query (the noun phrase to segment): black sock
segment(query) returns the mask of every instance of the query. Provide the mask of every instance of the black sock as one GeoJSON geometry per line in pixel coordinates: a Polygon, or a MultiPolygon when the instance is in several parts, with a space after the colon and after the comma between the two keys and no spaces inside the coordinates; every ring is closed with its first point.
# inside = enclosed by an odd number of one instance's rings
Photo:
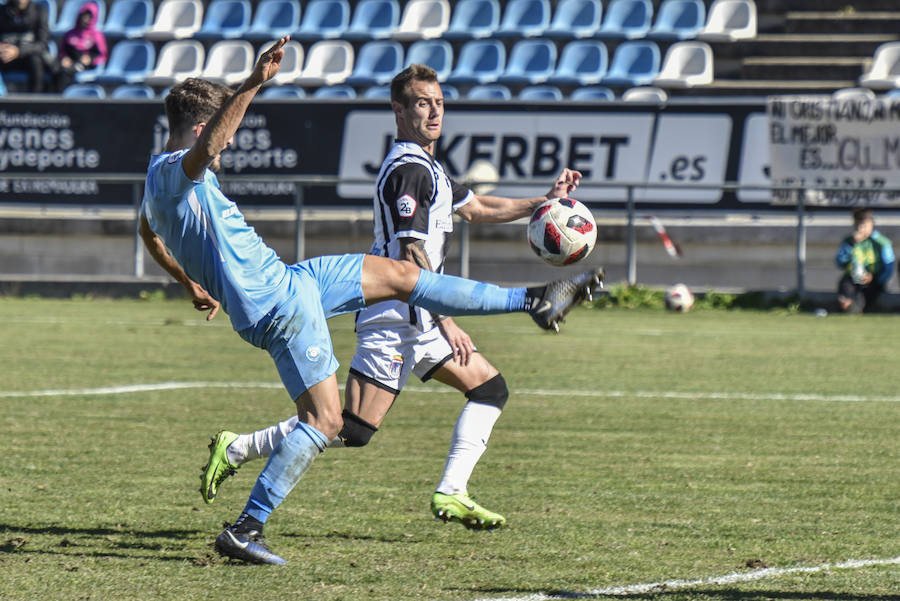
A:
{"type": "Polygon", "coordinates": [[[240,534],[248,533],[254,531],[261,533],[263,529],[263,523],[245,512],[243,512],[233,526],[234,532],[240,534]]]}
{"type": "Polygon", "coordinates": [[[526,312],[532,310],[540,301],[542,299],[546,289],[546,286],[541,286],[535,287],[526,288],[526,292],[524,305],[524,309],[526,312]]]}

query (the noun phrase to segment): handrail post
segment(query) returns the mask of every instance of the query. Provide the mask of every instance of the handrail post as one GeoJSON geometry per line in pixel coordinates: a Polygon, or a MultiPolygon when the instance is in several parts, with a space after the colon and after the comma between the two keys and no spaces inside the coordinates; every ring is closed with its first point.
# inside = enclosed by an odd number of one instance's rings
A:
{"type": "Polygon", "coordinates": [[[804,201],[806,194],[804,189],[798,189],[797,194],[797,296],[802,299],[805,294],[805,272],[807,241],[807,236],[805,218],[804,201]]]}
{"type": "Polygon", "coordinates": [[[636,271],[637,267],[636,250],[635,217],[634,192],[633,186],[627,185],[627,229],[626,248],[627,270],[627,281],[630,286],[634,286],[637,280],[636,271]]]}
{"type": "Polygon", "coordinates": [[[141,182],[134,182],[132,185],[132,199],[135,217],[135,234],[134,257],[133,264],[135,277],[141,278],[145,275],[144,264],[144,254],[142,240],[140,233],[140,216],[142,197],[141,182]]]}
{"type": "Polygon", "coordinates": [[[460,220],[460,263],[459,268],[461,277],[465,278],[469,278],[470,260],[470,227],[468,222],[464,220],[460,220]]]}

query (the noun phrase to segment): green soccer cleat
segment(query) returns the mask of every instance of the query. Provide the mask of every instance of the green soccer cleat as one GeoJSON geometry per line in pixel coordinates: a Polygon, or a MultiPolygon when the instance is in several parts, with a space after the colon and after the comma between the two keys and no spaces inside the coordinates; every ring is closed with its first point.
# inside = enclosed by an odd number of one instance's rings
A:
{"type": "Polygon", "coordinates": [[[203,467],[200,475],[201,483],[200,491],[204,501],[208,504],[212,503],[216,496],[218,488],[226,478],[235,474],[239,466],[231,464],[227,457],[227,448],[239,437],[236,433],[222,430],[212,437],[209,446],[210,453],[208,463],[203,467]]]}
{"type": "Polygon", "coordinates": [[[486,509],[478,504],[465,492],[451,495],[435,492],[431,501],[431,508],[436,520],[447,522],[455,521],[472,530],[492,530],[505,525],[506,519],[501,515],[486,509]]]}

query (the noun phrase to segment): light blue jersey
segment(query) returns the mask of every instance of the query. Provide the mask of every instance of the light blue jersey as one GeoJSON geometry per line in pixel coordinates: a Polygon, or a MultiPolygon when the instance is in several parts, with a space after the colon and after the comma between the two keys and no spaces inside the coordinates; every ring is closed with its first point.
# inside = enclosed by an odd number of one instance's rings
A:
{"type": "Polygon", "coordinates": [[[287,267],[245,220],[237,205],[224,196],[220,190],[217,178],[210,170],[205,170],[203,181],[193,181],[186,176],[181,163],[185,150],[151,156],[141,208],[151,228],[163,241],[172,255],[190,278],[201,285],[219,302],[230,317],[234,329],[240,331],[255,324],[271,310],[285,300],[288,290],[287,267]]]}

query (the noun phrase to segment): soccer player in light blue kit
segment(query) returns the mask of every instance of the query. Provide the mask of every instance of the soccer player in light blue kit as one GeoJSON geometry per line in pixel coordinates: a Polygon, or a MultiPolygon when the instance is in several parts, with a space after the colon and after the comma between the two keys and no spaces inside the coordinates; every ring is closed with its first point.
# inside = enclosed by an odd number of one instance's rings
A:
{"type": "Polygon", "coordinates": [[[239,336],[271,354],[284,385],[297,407],[299,421],[295,429],[278,443],[260,474],[240,517],[216,538],[215,549],[222,555],[254,563],[281,564],[286,561],[268,549],[262,534],[264,523],[342,427],[340,395],[335,374],[338,367],[326,322],[327,318],[386,300],[401,300],[439,314],[454,315],[492,314],[525,311],[544,329],[553,329],[572,307],[586,298],[599,282],[599,269],[535,288],[506,288],[422,270],[411,262],[360,254],[320,257],[287,266],[246,222],[238,207],[221,193],[214,172],[218,170],[221,151],[229,145],[254,95],[278,70],[287,36],[263,53],[248,80],[234,93],[226,87],[193,77],[173,87],[165,100],[170,135],[164,153],[150,158],[139,229],[151,255],[188,291],[196,309],[209,312],[207,319],[213,318],[222,305],[239,336]]]}

